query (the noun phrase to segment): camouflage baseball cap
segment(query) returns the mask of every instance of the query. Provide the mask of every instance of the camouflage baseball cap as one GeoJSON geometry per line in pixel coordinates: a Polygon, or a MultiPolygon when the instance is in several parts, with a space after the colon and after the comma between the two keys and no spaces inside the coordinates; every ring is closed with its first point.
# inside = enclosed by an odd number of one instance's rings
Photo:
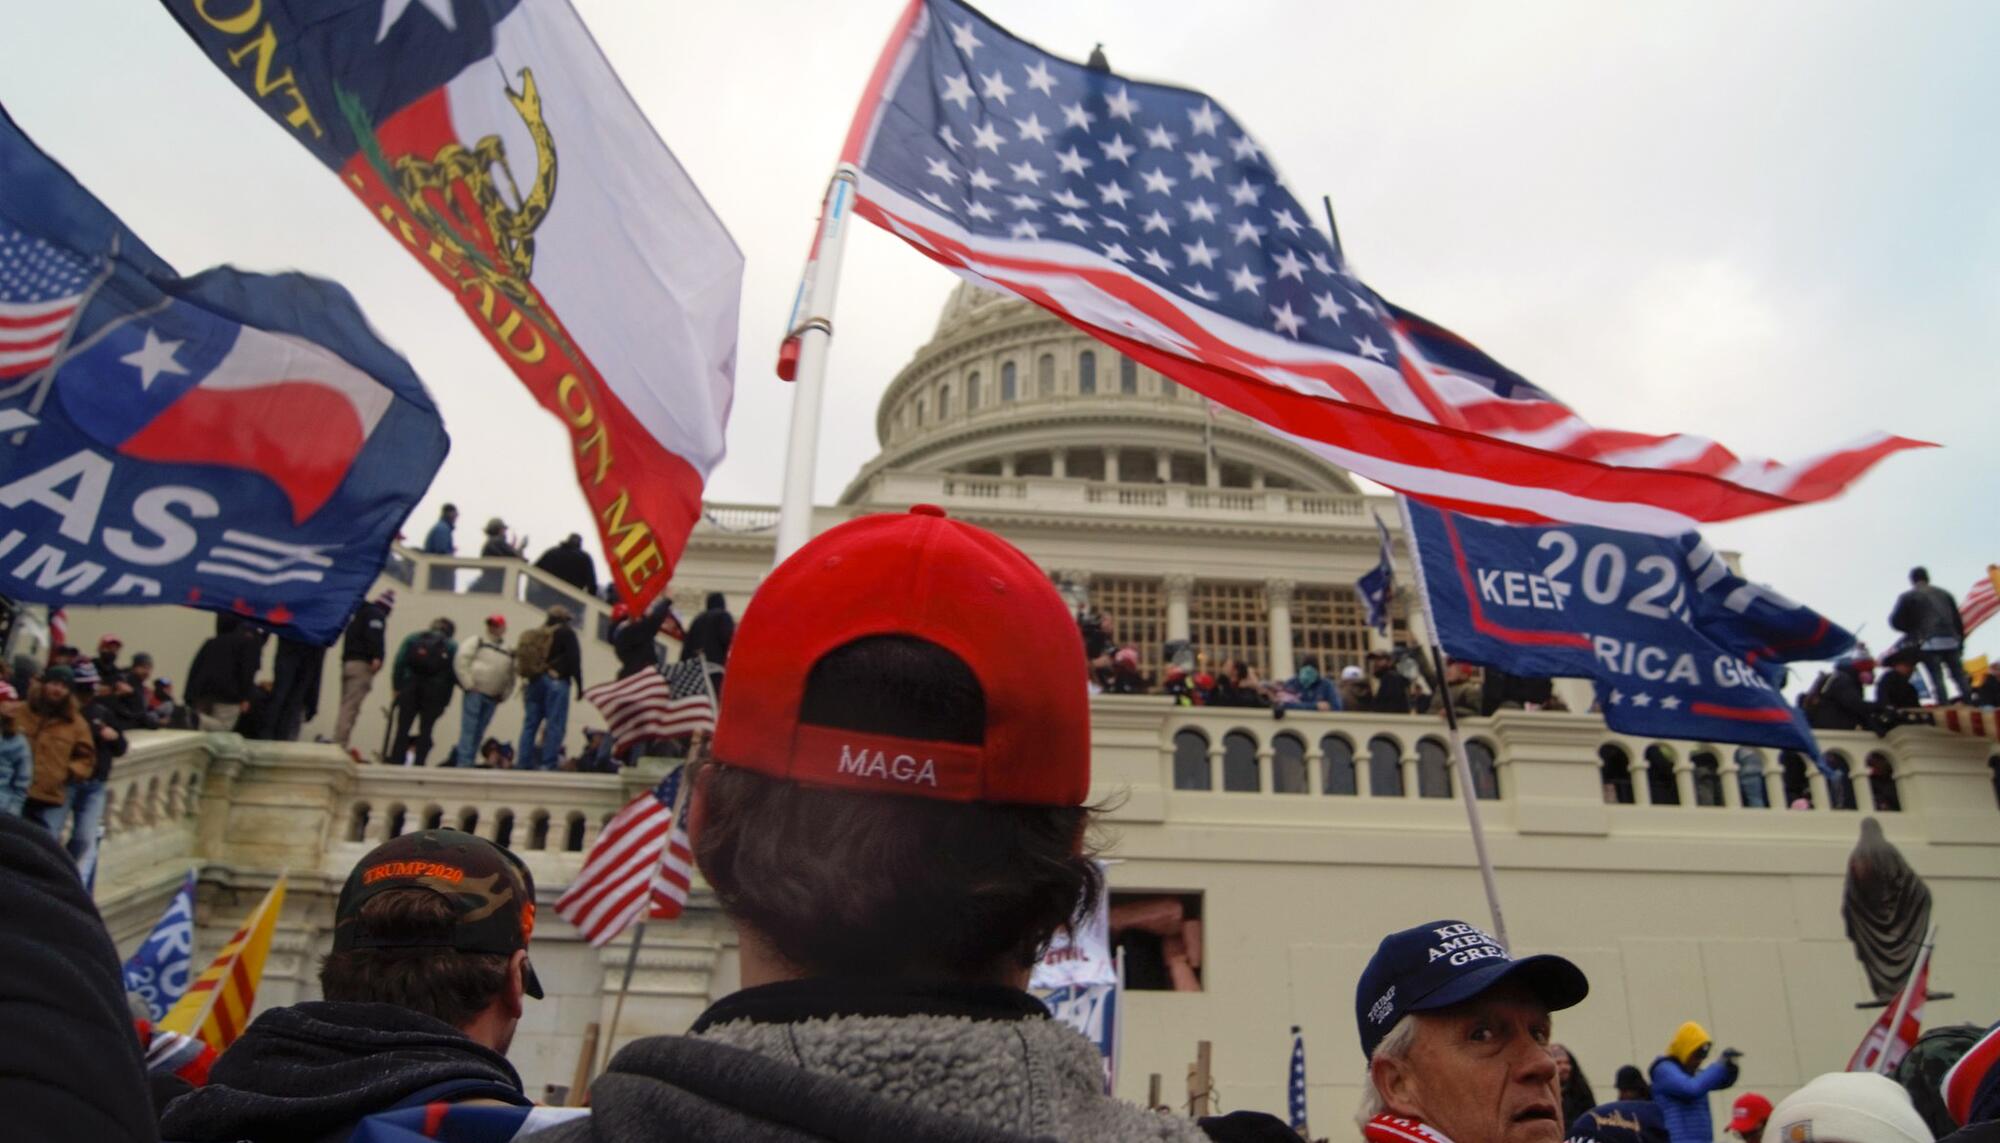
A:
{"type": "MultiPolygon", "coordinates": [[[[402,835],[375,848],[357,863],[344,885],[336,906],[333,951],[369,948],[435,947],[505,955],[527,948],[535,926],[535,892],[532,874],[516,855],[492,842],[455,829],[430,829],[402,835]],[[362,933],[358,922],[363,904],[384,891],[415,888],[431,891],[451,902],[459,919],[448,937],[438,934],[405,935],[362,933]]],[[[524,969],[524,990],[538,1000],[544,993],[531,963],[524,969]]]]}

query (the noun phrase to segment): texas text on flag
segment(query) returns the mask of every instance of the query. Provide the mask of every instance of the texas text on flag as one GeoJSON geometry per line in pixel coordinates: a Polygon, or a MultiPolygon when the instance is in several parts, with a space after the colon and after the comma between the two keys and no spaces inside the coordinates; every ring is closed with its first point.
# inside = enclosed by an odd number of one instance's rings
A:
{"type": "Polygon", "coordinates": [[[1520,521],[1570,520],[1664,533],[1834,495],[1881,457],[1915,443],[1881,435],[1794,465],[1740,459],[1707,439],[1599,430],[1435,324],[1389,307],[1360,281],[1283,183],[1262,147],[1212,99],[1188,89],[1132,81],[1051,56],[952,0],[912,0],[883,51],[848,134],[841,162],[856,169],[857,212],[972,280],[1026,297],[1122,352],[1274,428],[1343,467],[1437,503],[1520,521]]]}
{"type": "Polygon", "coordinates": [[[1629,734],[1763,745],[1818,753],[1805,721],[1777,690],[1781,662],[1833,658],[1853,645],[1853,636],[1812,611],[1742,578],[1696,534],[1659,537],[1588,527],[1494,524],[1410,502],[1411,544],[1435,614],[1438,640],[1451,656],[1521,675],[1593,678],[1610,729],[1629,734]]]}
{"type": "Polygon", "coordinates": [[[732,391],[742,257],[724,227],[632,100],[567,0],[356,0],[343,4],[232,4],[163,0],[187,32],[244,91],[327,166],[455,297],[495,350],[544,407],[567,425],[573,462],[624,600],[639,608],[661,591],[700,512],[703,481],[721,459],[732,391]]]}
{"type": "Polygon", "coordinates": [[[377,338],[341,287],[299,274],[252,275],[221,268],[183,279],[0,112],[0,363],[0,561],[0,594],[55,604],[181,603],[237,612],[312,642],[330,642],[381,568],[389,542],[442,463],[448,444],[439,415],[405,360],[377,338]]]}

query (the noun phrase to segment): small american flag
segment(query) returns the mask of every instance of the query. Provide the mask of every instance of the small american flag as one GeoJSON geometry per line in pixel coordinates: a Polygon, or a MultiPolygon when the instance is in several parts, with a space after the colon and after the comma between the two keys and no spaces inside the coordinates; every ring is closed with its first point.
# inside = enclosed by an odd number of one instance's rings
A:
{"type": "Polygon", "coordinates": [[[646,669],[631,676],[585,689],[584,697],[604,715],[615,752],[622,752],[634,744],[714,730],[717,708],[709,684],[705,660],[698,658],[671,665],[664,672],[646,669]]]}
{"type": "Polygon", "coordinates": [[[678,916],[678,903],[672,913],[663,912],[662,895],[671,895],[671,887],[660,883],[675,875],[668,871],[678,866],[680,882],[678,902],[686,902],[688,857],[687,836],[677,817],[684,767],[675,769],[652,789],[632,800],[612,818],[591,848],[576,879],[557,900],[556,911],[596,947],[608,943],[645,912],[655,916],[678,916]]]}
{"type": "Polygon", "coordinates": [[[1259,141],[1201,91],[1128,80],[1044,53],[956,0],[911,0],[882,54],[851,126],[840,161],[854,176],[854,214],[890,231],[970,280],[1026,298],[1132,358],[1262,423],[1340,466],[1451,509],[1522,522],[1571,521],[1660,534],[1833,496],[1882,457],[1917,443],[1880,434],[1792,465],[1743,458],[1701,437],[1601,430],[1444,328],[1387,303],[1356,276],[1342,252],[1284,185],[1259,141]]]}
{"type": "Polygon", "coordinates": [[[2000,611],[2000,565],[1989,565],[1986,575],[1973,585],[1960,607],[1960,614],[1965,636],[1970,636],[1974,630],[2000,611]]]}
{"type": "Polygon", "coordinates": [[[9,227],[0,226],[0,382],[30,375],[52,363],[88,291],[92,274],[88,264],[44,241],[9,227]]]}

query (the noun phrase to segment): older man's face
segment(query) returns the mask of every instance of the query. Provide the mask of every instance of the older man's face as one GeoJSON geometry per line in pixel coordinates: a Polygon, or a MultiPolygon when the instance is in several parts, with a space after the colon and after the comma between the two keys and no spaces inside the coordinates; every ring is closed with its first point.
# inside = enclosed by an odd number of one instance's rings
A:
{"type": "Polygon", "coordinates": [[[1547,1008],[1525,987],[1509,983],[1455,1007],[1417,1015],[1416,1039],[1407,1060],[1380,1062],[1373,1076],[1391,1112],[1423,1121],[1457,1143],[1560,1143],[1564,1134],[1555,1060],[1549,1052],[1551,1021],[1547,1008]]]}

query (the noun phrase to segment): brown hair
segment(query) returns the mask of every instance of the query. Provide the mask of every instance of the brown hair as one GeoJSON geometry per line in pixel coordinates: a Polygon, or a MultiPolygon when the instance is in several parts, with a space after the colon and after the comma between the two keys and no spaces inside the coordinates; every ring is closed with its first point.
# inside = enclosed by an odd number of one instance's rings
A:
{"type": "MultiPolygon", "coordinates": [[[[1080,843],[1096,812],[1090,808],[961,803],[809,787],[730,767],[720,758],[702,774],[703,810],[695,840],[696,860],[729,916],[755,930],[786,960],[813,975],[860,975],[986,982],[1001,973],[1029,966],[1057,929],[1094,906],[1103,886],[1099,869],[1080,843]]],[[[985,706],[979,682],[962,660],[937,645],[906,637],[870,637],[838,649],[820,660],[808,677],[800,715],[805,723],[939,741],[980,743],[984,736],[985,706]]]]}
{"type": "Polygon", "coordinates": [[[325,1000],[388,1003],[427,1014],[455,1027],[464,1025],[491,1003],[507,984],[509,957],[501,954],[465,952],[441,946],[450,939],[458,918],[450,902],[427,888],[387,890],[365,902],[353,922],[364,936],[412,941],[438,941],[438,946],[351,949],[330,954],[321,963],[320,982],[325,1000]]]}

